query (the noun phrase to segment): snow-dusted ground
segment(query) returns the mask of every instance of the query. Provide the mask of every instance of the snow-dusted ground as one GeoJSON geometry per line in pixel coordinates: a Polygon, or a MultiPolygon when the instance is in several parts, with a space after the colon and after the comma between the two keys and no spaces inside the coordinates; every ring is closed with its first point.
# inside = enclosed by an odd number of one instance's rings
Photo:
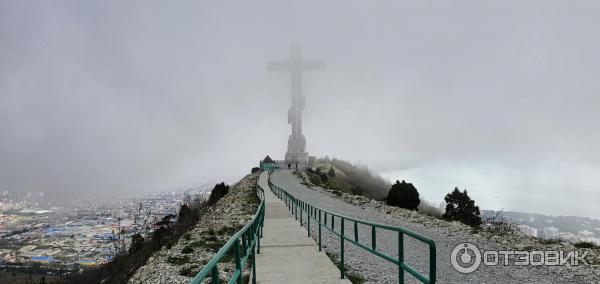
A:
{"type": "MultiPolygon", "coordinates": [[[[486,266],[482,265],[478,270],[470,274],[461,274],[452,267],[450,259],[451,252],[456,245],[465,242],[473,243],[483,250],[510,250],[517,249],[540,250],[570,250],[575,249],[572,245],[559,243],[545,246],[535,239],[521,236],[495,236],[488,233],[473,233],[471,228],[456,222],[447,222],[422,214],[398,208],[389,207],[382,203],[355,196],[345,195],[339,197],[321,188],[304,186],[298,177],[294,176],[289,170],[273,172],[271,180],[274,184],[285,189],[297,197],[322,208],[354,218],[403,227],[435,241],[437,248],[437,283],[600,283],[600,268],[597,264],[590,266],[486,266]]],[[[346,241],[345,260],[352,273],[359,275],[368,282],[377,283],[398,283],[398,267],[351,244],[346,241]]],[[[429,275],[429,251],[427,246],[405,235],[405,261],[422,273],[429,275]]],[[[396,258],[398,250],[398,235],[394,233],[377,230],[377,249],[396,258]]],[[[327,252],[339,254],[339,238],[323,229],[323,243],[327,252]]],[[[370,244],[371,228],[359,225],[358,232],[361,243],[370,244]]],[[[353,225],[346,223],[345,234],[353,236],[353,225]]],[[[415,278],[405,273],[406,283],[419,283],[415,278]]],[[[596,250],[591,252],[591,257],[600,256],[600,252],[596,250]]],[[[314,223],[311,230],[316,237],[316,227],[314,223]]],[[[339,220],[336,220],[336,228],[339,232],[339,220]]]]}

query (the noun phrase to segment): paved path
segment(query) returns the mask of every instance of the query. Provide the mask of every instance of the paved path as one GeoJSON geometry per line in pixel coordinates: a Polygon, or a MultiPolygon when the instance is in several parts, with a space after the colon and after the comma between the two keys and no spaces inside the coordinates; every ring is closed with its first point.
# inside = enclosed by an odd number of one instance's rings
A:
{"type": "Polygon", "coordinates": [[[266,212],[263,233],[263,239],[261,239],[261,253],[256,256],[257,283],[351,283],[345,279],[340,279],[340,273],[338,269],[331,261],[324,252],[319,252],[318,247],[312,238],[307,237],[307,233],[293,217],[283,202],[272,193],[268,185],[268,173],[263,172],[259,179],[259,184],[265,191],[266,212]]]}

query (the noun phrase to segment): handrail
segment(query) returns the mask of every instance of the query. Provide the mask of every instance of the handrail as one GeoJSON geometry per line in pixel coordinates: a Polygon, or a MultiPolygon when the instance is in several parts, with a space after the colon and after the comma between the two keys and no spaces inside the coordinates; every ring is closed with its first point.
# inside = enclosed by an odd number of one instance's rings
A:
{"type": "Polygon", "coordinates": [[[434,241],[404,228],[371,222],[350,217],[329,211],[297,198],[287,191],[273,184],[269,177],[269,185],[273,193],[283,201],[291,212],[298,220],[298,207],[300,207],[300,223],[303,224],[303,211],[307,216],[307,226],[308,236],[310,237],[311,232],[310,228],[312,219],[318,223],[318,242],[319,252],[322,248],[321,236],[322,227],[328,230],[340,238],[340,260],[339,267],[342,280],[345,276],[344,257],[344,243],[347,241],[371,253],[395,264],[398,265],[399,283],[404,283],[404,273],[405,271],[416,278],[421,282],[434,284],[436,281],[436,246],[434,241]],[[429,276],[426,276],[416,271],[417,270],[404,262],[404,235],[407,235],[429,246],[429,276]],[[377,250],[376,228],[398,232],[398,259],[377,250]],[[371,227],[371,244],[364,244],[359,241],[358,234],[358,224],[366,225],[371,227]],[[354,236],[351,238],[344,234],[345,225],[345,221],[350,221],[353,225],[354,236]],[[339,232],[335,231],[335,224],[336,216],[340,223],[340,228],[339,232]]]}
{"type": "Polygon", "coordinates": [[[264,189],[258,184],[256,190],[261,202],[257,211],[250,222],[232,236],[226,243],[210,260],[196,276],[192,279],[191,284],[198,284],[203,282],[206,277],[211,277],[211,283],[216,284],[220,283],[218,265],[224,256],[230,251],[233,245],[236,270],[227,283],[235,283],[242,284],[243,280],[241,276],[243,268],[247,261],[251,258],[252,264],[252,283],[256,284],[256,269],[255,252],[260,254],[260,238],[262,238],[262,231],[264,224],[265,206],[264,189]]]}

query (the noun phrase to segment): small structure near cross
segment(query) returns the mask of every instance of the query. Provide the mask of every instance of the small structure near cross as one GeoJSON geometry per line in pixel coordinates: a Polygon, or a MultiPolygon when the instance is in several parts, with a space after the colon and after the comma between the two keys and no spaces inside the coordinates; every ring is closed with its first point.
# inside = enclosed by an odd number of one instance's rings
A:
{"type": "Polygon", "coordinates": [[[275,162],[271,159],[269,155],[268,155],[261,161],[260,162],[260,166],[261,170],[266,171],[270,171],[274,170],[275,166],[275,162]]]}

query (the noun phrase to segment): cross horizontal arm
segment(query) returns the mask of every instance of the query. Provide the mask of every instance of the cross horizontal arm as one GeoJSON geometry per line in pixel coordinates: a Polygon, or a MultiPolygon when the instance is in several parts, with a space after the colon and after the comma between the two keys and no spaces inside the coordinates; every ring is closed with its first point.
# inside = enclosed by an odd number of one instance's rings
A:
{"type": "Polygon", "coordinates": [[[325,61],[317,60],[308,60],[302,62],[302,69],[307,70],[313,70],[324,69],[325,67],[325,61]]]}
{"type": "Polygon", "coordinates": [[[302,61],[272,61],[267,63],[267,70],[275,71],[288,70],[316,70],[325,68],[325,62],[318,60],[306,60],[302,61]]]}
{"type": "Polygon", "coordinates": [[[289,61],[274,61],[270,62],[267,62],[267,70],[275,71],[286,70],[292,70],[292,66],[289,61]]]}

